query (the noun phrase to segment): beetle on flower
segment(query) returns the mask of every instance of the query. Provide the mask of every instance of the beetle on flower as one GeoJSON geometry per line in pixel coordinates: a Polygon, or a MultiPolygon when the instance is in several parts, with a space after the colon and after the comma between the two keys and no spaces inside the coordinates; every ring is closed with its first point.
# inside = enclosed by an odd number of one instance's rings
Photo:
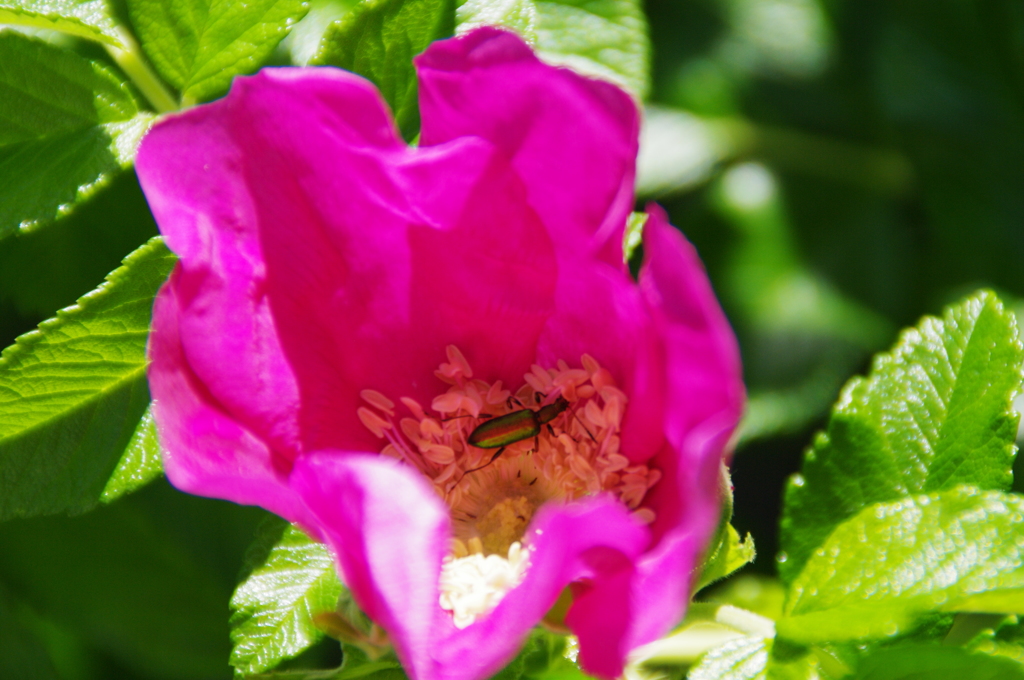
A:
{"type": "Polygon", "coordinates": [[[628,650],[657,638],[683,616],[698,561],[720,517],[720,467],[742,407],[743,392],[736,344],[694,251],[654,206],[644,229],[645,262],[635,282],[622,262],[622,235],[632,203],[639,116],[631,98],[616,87],[541,63],[518,37],[493,29],[433,44],[417,61],[423,133],[416,149],[404,145],[374,87],[353,74],[331,69],[271,69],[237,81],[226,99],[165,119],[148,134],[138,154],[138,175],[166,242],[181,259],[154,306],[149,375],[167,477],[183,491],[262,506],[299,525],[333,550],[341,576],[364,611],[385,629],[413,680],[480,680],[500,670],[567,588],[573,600],[563,623],[578,636],[583,669],[608,679],[620,675],[628,650]],[[499,456],[480,433],[505,436],[499,456]]]}

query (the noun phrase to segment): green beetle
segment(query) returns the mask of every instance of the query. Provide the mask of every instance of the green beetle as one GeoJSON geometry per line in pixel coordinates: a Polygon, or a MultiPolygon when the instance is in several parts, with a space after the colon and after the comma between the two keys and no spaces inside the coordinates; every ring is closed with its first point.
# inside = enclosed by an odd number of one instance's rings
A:
{"type": "Polygon", "coordinates": [[[481,424],[471,432],[467,439],[469,444],[484,449],[498,448],[499,450],[487,463],[471,470],[467,470],[465,474],[477,471],[486,467],[495,461],[503,452],[507,445],[539,435],[542,425],[549,423],[569,407],[569,402],[563,397],[559,396],[554,402],[536,410],[525,408],[491,419],[481,424]]]}

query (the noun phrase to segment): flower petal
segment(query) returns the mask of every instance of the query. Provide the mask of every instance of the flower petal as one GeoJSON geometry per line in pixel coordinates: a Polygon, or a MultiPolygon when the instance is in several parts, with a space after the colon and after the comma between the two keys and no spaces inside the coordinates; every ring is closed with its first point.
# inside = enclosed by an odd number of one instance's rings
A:
{"type": "Polygon", "coordinates": [[[164,469],[170,481],[178,488],[190,493],[221,498],[244,504],[259,505],[305,527],[315,535],[319,535],[316,525],[300,498],[288,486],[282,463],[260,438],[233,418],[202,383],[185,358],[179,322],[181,313],[177,290],[183,279],[180,269],[175,271],[156,298],[149,344],[150,364],[148,375],[163,456],[164,469]]]}
{"type": "MultiPolygon", "coordinates": [[[[171,117],[153,128],[141,145],[137,165],[140,181],[167,243],[180,256],[178,293],[183,351],[190,368],[230,414],[278,450],[294,458],[300,450],[298,426],[298,386],[280,345],[279,330],[266,291],[266,273],[258,207],[246,175],[260,170],[249,166],[249,154],[238,143],[235,130],[247,116],[243,83],[224,100],[171,117]]],[[[375,91],[362,80],[340,73],[349,101],[336,96],[335,103],[359,112],[344,124],[332,127],[332,134],[383,147],[401,145],[395,136],[386,111],[375,91]]],[[[319,71],[310,73],[302,80],[306,90],[329,90],[338,77],[319,71]]]]}
{"type": "Polygon", "coordinates": [[[652,204],[648,209],[649,218],[644,230],[644,248],[647,255],[639,279],[640,289],[652,312],[666,343],[670,406],[665,432],[673,445],[680,447],[691,433],[701,431],[711,420],[722,419],[722,431],[732,430],[741,415],[745,396],[738,345],[731,328],[718,303],[696,251],[668,222],[664,210],[652,204]]]}
{"type": "Polygon", "coordinates": [[[378,450],[380,443],[358,422],[359,392],[368,388],[427,402],[440,386],[433,374],[449,343],[465,347],[468,360],[489,370],[488,379],[518,382],[535,359],[535,340],[551,311],[556,272],[551,238],[527,202],[523,185],[494,147],[482,139],[465,139],[429,149],[409,150],[397,138],[377,93],[364,80],[334,69],[271,69],[238,81],[226,99],[161,123],[144,142],[138,169],[157,216],[199,299],[184,316],[189,357],[204,383],[245,422],[272,422],[267,438],[289,451],[308,449],[378,450]]]}
{"type": "Polygon", "coordinates": [[[306,501],[324,529],[324,538],[336,557],[347,584],[363,611],[387,630],[408,673],[417,680],[431,680],[438,677],[433,660],[435,638],[444,626],[439,600],[439,573],[452,535],[448,510],[416,472],[391,460],[377,456],[338,455],[334,452],[318,452],[297,463],[292,479],[294,487],[306,501]]]}
{"type": "Polygon", "coordinates": [[[644,233],[646,260],[640,274],[640,287],[665,340],[668,376],[668,404],[665,427],[667,446],[653,461],[665,477],[652,491],[648,502],[658,516],[652,528],[657,542],[638,564],[634,592],[637,614],[632,624],[629,647],[634,647],[661,637],[684,614],[693,573],[719,519],[721,500],[720,473],[730,438],[742,413],[744,394],[738,348],[734,336],[718,304],[694,248],[667,222],[665,214],[658,206],[648,206],[649,217],[644,233]]]}
{"type": "Polygon", "coordinates": [[[623,270],[621,245],[626,219],[632,207],[639,124],[637,108],[628,95],[611,84],[583,77],[569,70],[543,64],[516,35],[492,28],[481,28],[459,39],[437,42],[416,59],[422,120],[421,146],[430,146],[465,136],[478,136],[488,140],[510,159],[513,167],[526,184],[529,200],[549,230],[560,252],[590,255],[623,270]]]}
{"type": "Polygon", "coordinates": [[[322,137],[313,144],[296,145],[279,132],[317,129],[316,115],[304,101],[290,106],[286,87],[249,88],[249,105],[263,115],[236,130],[240,147],[248,149],[248,163],[266,170],[248,178],[260,222],[268,287],[284,348],[301,388],[303,444],[309,449],[365,450],[380,447],[356,421],[359,391],[367,389],[428,403],[442,386],[433,375],[449,343],[464,348],[468,361],[487,370],[486,379],[518,382],[534,360],[535,340],[550,313],[556,274],[551,239],[527,203],[521,183],[498,153],[484,140],[466,139],[430,149],[367,154],[361,148],[322,137]],[[288,222],[288,231],[273,227],[288,222]]]}
{"type": "Polygon", "coordinates": [[[585,582],[573,607],[581,611],[576,620],[585,667],[607,678],[620,673],[626,652],[623,621],[628,619],[628,574],[649,540],[648,530],[630,518],[626,509],[609,497],[597,497],[566,506],[544,506],[530,529],[531,563],[522,584],[510,591],[493,612],[464,629],[456,629],[449,613],[440,608],[438,586],[441,566],[451,535],[447,509],[414,471],[385,458],[319,452],[298,462],[291,481],[317,518],[359,605],[388,631],[409,674],[415,680],[472,680],[493,675],[515,655],[527,635],[571,581],[585,582]],[[595,622],[593,611],[602,611],[595,622]]]}
{"type": "Polygon", "coordinates": [[[582,664],[591,674],[619,676],[628,650],[662,635],[684,613],[693,571],[719,517],[722,455],[742,409],[743,391],[737,346],[693,249],[653,206],[645,232],[646,261],[637,287],[629,277],[620,258],[622,232],[631,203],[638,121],[634,102],[615,87],[542,64],[516,36],[485,28],[460,39],[435,44],[418,60],[424,125],[421,147],[409,150],[400,140],[379,96],[366,81],[333,69],[273,69],[237,81],[226,99],[171,117],[154,128],[139,151],[138,174],[169,245],[181,259],[155,305],[150,374],[169,478],[183,490],[261,505],[301,524],[330,545],[358,603],[389,632],[413,680],[478,680],[499,671],[568,584],[576,598],[565,620],[580,638],[582,664]],[[540,508],[527,535],[531,567],[493,611],[462,630],[439,605],[439,576],[451,537],[449,510],[415,469],[373,454],[382,444],[359,421],[360,392],[369,389],[427,404],[443,387],[433,373],[449,343],[459,346],[481,379],[517,386],[532,363],[551,365],[589,353],[614,374],[631,401],[621,433],[623,450],[635,461],[649,460],[664,475],[646,501],[657,514],[653,526],[640,525],[621,502],[605,495],[540,508]]]}
{"type": "Polygon", "coordinates": [[[540,509],[527,532],[526,540],[531,549],[530,566],[522,583],[507,594],[494,611],[465,629],[458,630],[446,620],[447,636],[438,642],[434,654],[438,663],[438,680],[467,680],[491,676],[512,658],[529,632],[554,604],[565,587],[574,582],[581,585],[566,619],[580,639],[582,665],[587,671],[608,678],[619,676],[628,649],[623,622],[630,618],[628,575],[650,541],[648,529],[631,518],[622,504],[608,496],[587,498],[567,505],[548,504],[540,509]]]}
{"type": "Polygon", "coordinates": [[[560,260],[555,312],[546,325],[537,345],[538,363],[553,366],[560,358],[575,364],[583,353],[588,353],[615,376],[630,400],[621,432],[622,440],[621,452],[634,462],[644,462],[660,450],[664,441],[663,423],[665,407],[664,358],[660,339],[646,303],[628,274],[601,262],[581,261],[560,260]]]}

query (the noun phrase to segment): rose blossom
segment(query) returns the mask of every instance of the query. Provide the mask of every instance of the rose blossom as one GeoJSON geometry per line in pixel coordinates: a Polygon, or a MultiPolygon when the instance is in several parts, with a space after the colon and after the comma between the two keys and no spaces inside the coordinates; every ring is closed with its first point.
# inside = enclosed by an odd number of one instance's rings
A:
{"type": "Polygon", "coordinates": [[[574,599],[564,622],[579,638],[581,664],[590,674],[619,676],[628,650],[663,635],[684,613],[695,568],[719,518],[722,455],[741,410],[743,394],[736,343],[692,247],[652,207],[644,232],[645,263],[636,282],[622,261],[623,229],[632,204],[638,121],[636,106],[619,88],[541,63],[518,37],[482,28],[464,37],[435,43],[417,61],[423,134],[416,149],[403,144],[377,91],[361,77],[334,69],[270,69],[236,82],[226,99],[170,117],[149,132],[138,155],[137,172],[167,244],[181,259],[155,302],[149,376],[167,477],[183,491],[264,507],[301,526],[331,548],[343,579],[364,611],[387,631],[407,671],[414,680],[479,680],[499,670],[568,586],[574,599]],[[511,412],[526,423],[505,447],[479,448],[466,441],[477,428],[511,412]]]}

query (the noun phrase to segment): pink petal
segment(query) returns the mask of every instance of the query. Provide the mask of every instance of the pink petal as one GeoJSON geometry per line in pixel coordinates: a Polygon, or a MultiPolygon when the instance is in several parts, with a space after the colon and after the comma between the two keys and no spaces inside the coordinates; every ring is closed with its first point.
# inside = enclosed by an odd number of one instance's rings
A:
{"type": "Polygon", "coordinates": [[[423,122],[421,144],[428,147],[465,136],[479,136],[493,143],[506,156],[527,187],[530,202],[552,235],[560,252],[591,255],[617,268],[623,269],[621,244],[625,222],[632,207],[639,124],[636,106],[627,94],[610,84],[580,76],[570,70],[545,66],[517,36],[492,28],[481,28],[460,39],[437,42],[416,59],[420,85],[419,94],[423,122]]]}
{"type": "Polygon", "coordinates": [[[639,287],[628,278],[621,259],[622,232],[631,203],[638,114],[630,98],[614,87],[541,64],[517,37],[485,28],[461,39],[434,44],[419,60],[424,128],[421,148],[404,147],[378,94],[363,79],[333,69],[274,69],[238,81],[226,99],[170,118],[155,127],[139,151],[138,174],[169,245],[181,261],[155,305],[150,374],[168,475],[180,489],[260,505],[301,524],[330,544],[361,607],[388,630],[413,680],[478,680],[499,670],[569,583],[576,599],[566,621],[580,637],[582,665],[602,678],[618,676],[629,649],[664,634],[684,613],[693,571],[719,517],[719,466],[744,402],[738,350],[695,252],[652,206],[639,287]],[[530,529],[531,565],[523,582],[491,614],[460,631],[438,604],[438,577],[450,540],[449,511],[416,471],[370,453],[382,446],[358,421],[359,392],[368,388],[426,403],[444,387],[433,374],[448,344],[460,346],[480,378],[516,387],[532,363],[576,362],[587,352],[614,373],[631,401],[622,432],[623,449],[636,461],[650,460],[664,475],[648,499],[658,518],[651,528],[639,525],[620,502],[605,496],[541,508],[530,529]]]}
{"type": "MultiPolygon", "coordinates": [[[[298,392],[291,368],[284,359],[263,284],[265,276],[252,201],[246,184],[232,170],[243,161],[232,143],[225,104],[221,101],[171,118],[153,128],[141,146],[136,170],[168,246],[180,256],[175,282],[182,360],[228,414],[291,458],[298,453],[296,417],[298,392]]],[[[165,396],[155,391],[158,400],[165,396]]]]}
{"type": "Polygon", "coordinates": [[[285,350],[301,387],[303,442],[307,448],[370,449],[375,445],[355,417],[360,389],[372,388],[395,398],[406,395],[426,404],[444,386],[432,375],[450,343],[460,347],[485,380],[519,381],[534,359],[534,342],[552,306],[555,271],[551,240],[526,202],[521,182],[484,140],[465,139],[429,149],[367,154],[360,148],[316,136],[318,112],[306,102],[291,103],[286,85],[267,79],[265,86],[247,88],[248,108],[265,113],[235,130],[242,148],[250,149],[248,163],[265,170],[248,178],[256,200],[266,252],[267,283],[285,350]],[[270,226],[288,222],[288,231],[270,226]]]}
{"type": "Polygon", "coordinates": [[[416,680],[431,680],[439,676],[432,659],[437,636],[444,627],[439,601],[438,582],[443,555],[447,554],[451,533],[448,509],[415,471],[380,456],[342,455],[332,452],[319,452],[299,461],[293,475],[292,484],[316,516],[348,586],[364,612],[387,630],[408,674],[416,680]]]}
{"type": "Polygon", "coordinates": [[[192,371],[185,357],[179,323],[181,312],[177,291],[182,279],[181,270],[177,268],[158,295],[155,303],[149,345],[151,362],[148,373],[150,388],[155,397],[154,408],[166,475],[176,487],[190,493],[226,499],[242,504],[259,505],[305,527],[315,535],[320,535],[316,525],[300,498],[287,484],[286,464],[257,436],[233,418],[192,371]]]}
{"type": "Polygon", "coordinates": [[[441,680],[468,680],[492,676],[513,657],[530,631],[554,604],[564,587],[578,581],[582,585],[567,618],[580,640],[581,662],[587,671],[608,678],[619,676],[628,649],[621,621],[629,618],[628,592],[623,590],[634,562],[648,545],[650,540],[647,528],[634,521],[621,503],[607,496],[584,498],[568,505],[549,504],[539,510],[526,534],[526,542],[531,548],[530,567],[522,583],[507,594],[495,610],[465,629],[459,631],[446,619],[447,634],[435,651],[441,680]],[[601,611],[599,619],[592,616],[595,611],[601,611]]]}
{"type": "Polygon", "coordinates": [[[667,222],[663,210],[651,205],[644,235],[646,257],[639,284],[666,342],[668,379],[668,404],[665,428],[668,446],[653,461],[665,476],[652,491],[648,502],[658,515],[653,528],[657,543],[638,563],[633,596],[637,606],[630,636],[630,646],[641,645],[663,635],[684,613],[693,572],[720,518],[720,471],[729,440],[742,414],[744,395],[738,347],[693,247],[667,222]]]}
{"type": "Polygon", "coordinates": [[[600,262],[586,261],[582,262],[567,259],[560,261],[555,313],[545,327],[537,346],[538,364],[552,366],[559,358],[576,365],[583,353],[588,353],[615,376],[630,400],[622,430],[622,452],[634,462],[644,462],[659,451],[664,441],[663,425],[665,406],[664,357],[661,342],[647,306],[636,285],[625,272],[600,262]]]}
{"type": "MultiPolygon", "coordinates": [[[[640,290],[651,309],[661,335],[666,339],[670,404],[666,428],[668,439],[675,447],[681,447],[688,436],[704,431],[708,422],[722,419],[721,430],[732,430],[741,415],[745,396],[738,345],[731,328],[718,303],[696,251],[667,221],[664,211],[654,204],[648,207],[649,218],[644,230],[645,261],[639,277],[640,290]]],[[[684,457],[685,462],[694,463],[698,461],[684,457]]]]}
{"type": "Polygon", "coordinates": [[[278,69],[240,80],[225,100],[164,122],[144,141],[139,174],[165,232],[201,296],[181,321],[196,326],[187,336],[188,354],[208,386],[242,418],[253,412],[255,422],[274,421],[275,407],[282,416],[267,438],[288,449],[376,450],[381,444],[358,422],[359,390],[370,388],[427,402],[442,386],[432,375],[448,344],[458,344],[486,379],[518,383],[535,359],[535,341],[553,306],[555,267],[550,237],[526,202],[525,188],[488,142],[468,138],[428,149],[408,150],[396,139],[378,97],[363,80],[339,71],[278,69]],[[195,154],[179,152],[199,140],[195,154]],[[260,388],[265,377],[280,378],[260,388]],[[363,114],[348,121],[353,109],[363,114]]]}
{"type": "Polygon", "coordinates": [[[649,539],[647,529],[632,520],[621,504],[604,496],[565,506],[542,507],[530,529],[531,565],[522,584],[508,593],[494,611],[463,630],[455,629],[450,614],[440,609],[438,584],[442,560],[451,536],[447,509],[417,473],[386,458],[320,452],[297,463],[292,482],[314,513],[358,603],[368,615],[387,629],[406,670],[414,680],[473,680],[494,674],[516,654],[526,636],[571,581],[587,583],[575,605],[585,614],[576,621],[584,664],[592,671],[611,678],[620,673],[626,652],[623,621],[629,617],[628,575],[649,539]],[[596,609],[603,613],[598,621],[591,615],[596,609]]]}

